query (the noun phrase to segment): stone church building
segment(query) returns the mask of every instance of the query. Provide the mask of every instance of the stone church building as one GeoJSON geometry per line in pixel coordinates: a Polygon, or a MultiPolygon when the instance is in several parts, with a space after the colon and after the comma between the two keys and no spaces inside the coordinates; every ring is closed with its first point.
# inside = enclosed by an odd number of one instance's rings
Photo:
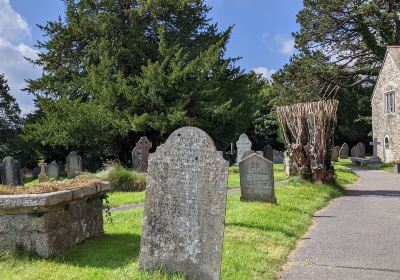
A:
{"type": "Polygon", "coordinates": [[[375,86],[372,99],[372,115],[373,135],[381,144],[378,148],[378,156],[385,162],[400,160],[400,46],[393,46],[388,47],[384,63],[375,86]]]}

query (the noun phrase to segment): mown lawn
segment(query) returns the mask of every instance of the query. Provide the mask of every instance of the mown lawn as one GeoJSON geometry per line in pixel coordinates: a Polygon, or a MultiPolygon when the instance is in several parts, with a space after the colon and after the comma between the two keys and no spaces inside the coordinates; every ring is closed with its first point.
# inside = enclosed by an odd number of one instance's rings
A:
{"type": "MultiPolygon", "coordinates": [[[[230,194],[228,198],[222,267],[222,279],[273,279],[277,276],[289,253],[295,246],[296,242],[307,230],[311,223],[313,213],[327,204],[331,199],[341,195],[344,189],[338,185],[317,185],[297,179],[291,179],[276,188],[276,193],[278,204],[240,202],[238,194],[230,194]]],[[[112,222],[105,220],[105,236],[86,242],[63,254],[47,260],[24,255],[14,256],[3,253],[0,257],[0,279],[4,280],[13,279],[142,279],[183,279],[177,276],[168,276],[162,273],[149,274],[137,271],[143,208],[124,212],[117,212],[112,214],[112,222]]],[[[340,165],[337,169],[339,183],[353,183],[357,177],[340,165]]]]}

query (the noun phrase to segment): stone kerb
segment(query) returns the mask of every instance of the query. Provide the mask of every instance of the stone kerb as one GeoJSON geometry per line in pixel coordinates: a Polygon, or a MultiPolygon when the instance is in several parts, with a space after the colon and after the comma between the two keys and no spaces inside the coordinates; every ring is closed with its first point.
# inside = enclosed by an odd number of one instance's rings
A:
{"type": "Polygon", "coordinates": [[[111,190],[111,185],[106,182],[96,186],[84,186],[76,189],[59,191],[50,193],[38,194],[12,195],[0,195],[0,249],[14,251],[20,248],[42,257],[48,257],[62,252],[71,248],[77,244],[87,239],[100,236],[104,234],[103,225],[103,212],[102,193],[111,190]]]}

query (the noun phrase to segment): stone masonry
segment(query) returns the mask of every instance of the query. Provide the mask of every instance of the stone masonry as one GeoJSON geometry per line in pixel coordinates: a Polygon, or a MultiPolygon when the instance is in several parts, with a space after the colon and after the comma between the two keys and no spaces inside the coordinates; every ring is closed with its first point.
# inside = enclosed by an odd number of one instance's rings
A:
{"type": "Polygon", "coordinates": [[[400,46],[395,46],[391,47],[388,47],[384,64],[382,68],[375,87],[372,100],[372,115],[373,135],[381,144],[378,148],[378,156],[385,162],[400,160],[400,46]],[[395,93],[395,111],[388,113],[386,109],[386,99],[385,95],[391,92],[395,93]]]}
{"type": "Polygon", "coordinates": [[[87,239],[101,236],[103,233],[102,193],[111,190],[110,184],[101,184],[96,186],[87,186],[76,189],[42,194],[14,195],[0,195],[0,249],[13,251],[21,249],[38,255],[42,257],[48,257],[66,250],[87,239]]]}

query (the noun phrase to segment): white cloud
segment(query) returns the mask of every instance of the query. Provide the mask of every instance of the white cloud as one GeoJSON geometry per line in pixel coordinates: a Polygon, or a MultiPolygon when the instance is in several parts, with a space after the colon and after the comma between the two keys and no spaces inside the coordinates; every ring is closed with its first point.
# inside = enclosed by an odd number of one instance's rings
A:
{"type": "Polygon", "coordinates": [[[26,92],[22,92],[21,89],[26,87],[25,79],[39,77],[41,73],[41,69],[37,67],[34,67],[26,61],[24,57],[32,58],[33,59],[37,58],[37,51],[26,44],[31,38],[31,32],[28,24],[11,6],[9,0],[0,0],[0,73],[4,73],[12,93],[17,100],[23,112],[26,113],[33,110],[32,96],[28,96],[26,92]]]}
{"type": "Polygon", "coordinates": [[[290,55],[294,54],[295,50],[295,43],[294,38],[289,38],[282,35],[277,35],[275,38],[276,41],[279,45],[279,52],[286,55],[290,55]]]}
{"type": "Polygon", "coordinates": [[[260,67],[256,67],[253,71],[258,74],[261,74],[265,79],[270,80],[271,80],[271,76],[275,73],[276,73],[276,70],[272,69],[269,69],[265,67],[261,66],[260,67]]]}

